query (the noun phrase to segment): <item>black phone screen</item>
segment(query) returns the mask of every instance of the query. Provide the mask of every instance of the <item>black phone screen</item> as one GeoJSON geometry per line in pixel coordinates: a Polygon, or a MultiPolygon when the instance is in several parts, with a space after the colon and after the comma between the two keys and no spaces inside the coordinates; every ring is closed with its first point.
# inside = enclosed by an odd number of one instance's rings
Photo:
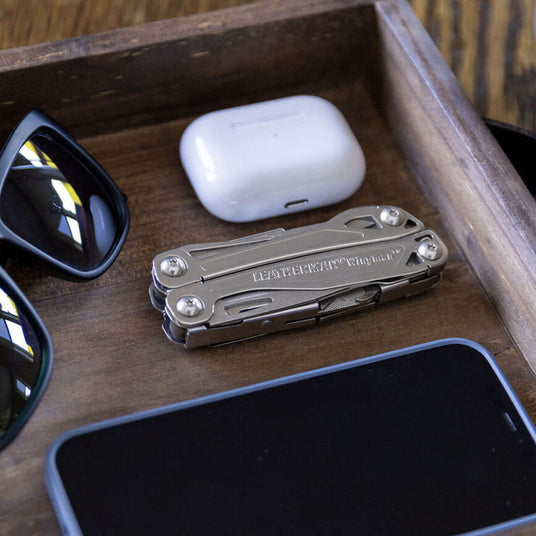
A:
{"type": "Polygon", "coordinates": [[[83,534],[164,534],[317,535],[380,535],[457,534],[536,513],[536,449],[534,439],[494,370],[479,351],[463,344],[452,344],[376,361],[110,427],[72,437],[62,444],[55,457],[58,471],[83,534]]]}

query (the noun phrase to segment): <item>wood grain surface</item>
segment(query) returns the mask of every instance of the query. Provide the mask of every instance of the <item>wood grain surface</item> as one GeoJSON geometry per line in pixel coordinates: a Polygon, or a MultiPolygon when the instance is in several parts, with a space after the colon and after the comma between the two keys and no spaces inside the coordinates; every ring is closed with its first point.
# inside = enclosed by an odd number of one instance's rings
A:
{"type": "Polygon", "coordinates": [[[6,490],[0,501],[0,533],[9,536],[29,534],[58,534],[59,530],[43,484],[44,452],[53,439],[66,430],[93,422],[373,354],[454,335],[479,341],[493,353],[533,417],[536,413],[534,380],[527,364],[519,354],[466,263],[442,225],[438,215],[419,190],[395,140],[361,83],[348,83],[328,91],[311,87],[303,88],[333,101],[349,120],[367,155],[367,180],[357,194],[342,204],[296,215],[243,225],[221,222],[204,211],[181,170],[176,141],[190,119],[85,139],[81,141],[108,171],[128,197],[133,223],[124,249],[110,270],[95,282],[80,284],[65,282],[40,273],[12,261],[6,267],[32,301],[51,334],[55,350],[54,373],[46,395],[18,439],[0,455],[0,477],[6,490]],[[430,293],[384,305],[311,328],[305,328],[214,349],[204,348],[188,351],[167,341],[161,329],[161,315],[151,307],[148,296],[150,266],[153,255],[176,245],[224,240],[280,227],[289,228],[328,219],[346,208],[382,202],[402,206],[440,233],[451,251],[443,283],[430,293]],[[376,149],[381,138],[381,152],[376,149]]]}
{"type": "MultiPolygon", "coordinates": [[[[536,131],[536,44],[534,24],[535,0],[410,0],[413,9],[431,36],[477,110],[483,115],[536,131]]],[[[44,2],[40,0],[1,0],[0,5],[0,49],[3,49],[110,30],[142,23],[198,13],[249,3],[255,0],[104,0],[49,0],[44,2]]]]}
{"type": "Polygon", "coordinates": [[[407,5],[398,6],[387,3],[378,5],[380,32],[384,62],[384,104],[393,129],[402,145],[421,188],[438,208],[446,224],[489,294],[490,299],[535,371],[536,368],[536,333],[533,320],[536,316],[536,304],[533,295],[536,285],[536,273],[533,268],[536,264],[536,203],[499,148],[478,114],[473,110],[465,96],[460,93],[458,83],[436,49],[430,48],[428,36],[422,36],[415,26],[415,17],[407,5]]]}
{"type": "MultiPolygon", "coordinates": [[[[427,38],[401,15],[359,0],[283,0],[264,5],[244,6],[233,12],[199,17],[181,26],[172,21],[147,28],[0,54],[0,102],[5,102],[0,129],[12,127],[9,109],[27,105],[20,95],[36,95],[34,88],[19,88],[26,78],[28,86],[64,76],[64,59],[78,77],[87,65],[87,78],[52,88],[43,100],[78,132],[90,132],[79,141],[100,162],[127,196],[133,222],[125,247],[109,271],[97,280],[84,284],[61,281],[10,260],[6,268],[33,303],[52,336],[56,356],[52,380],[40,405],[17,440],[0,454],[0,535],[59,534],[59,528],[43,484],[44,456],[51,441],[61,433],[81,425],[261,381],[445,337],[466,337],[485,345],[495,357],[534,421],[536,417],[536,378],[492,302],[493,292],[468,262],[467,248],[480,237],[480,228],[456,226],[455,193],[467,191],[477,199],[482,214],[490,189],[500,195],[492,181],[482,190],[471,181],[481,176],[468,156],[483,154],[485,171],[493,168],[500,180],[511,170],[486,135],[477,138],[467,133],[472,129],[481,134],[478,118],[443,65],[436,71],[433,52],[418,49],[427,38]],[[279,227],[290,228],[323,221],[350,207],[377,204],[399,204],[441,234],[451,253],[442,284],[425,294],[387,304],[319,325],[217,348],[188,351],[167,341],[161,330],[161,315],[152,308],[148,297],[151,260],[156,253],[184,244],[226,240],[279,227]],[[177,146],[182,131],[196,115],[223,106],[278,96],[285,93],[311,93],[327,98],[341,109],[363,147],[367,162],[367,177],[359,191],[346,201],[335,206],[243,225],[220,221],[206,212],[197,199],[180,164],[177,146]],[[150,65],[156,47],[169,60],[179,57],[184,63],[180,72],[167,70],[168,61],[157,62],[145,86],[136,65],[150,65]],[[150,80],[180,85],[189,104],[177,112],[162,88],[152,90],[150,80]],[[136,126],[116,109],[124,105],[136,111],[156,105],[136,126]],[[110,80],[110,64],[123,79],[117,94],[99,94],[110,80]],[[458,120],[469,119],[463,132],[438,110],[443,100],[458,120]],[[349,69],[358,53],[369,57],[371,63],[349,69]],[[422,189],[424,171],[435,181],[436,189],[422,189]],[[411,159],[425,145],[423,168],[411,159]],[[74,87],[83,98],[62,103],[74,87]],[[102,127],[109,116],[117,118],[114,131],[102,127]],[[441,205],[433,195],[440,195],[443,188],[449,205],[441,205]],[[378,101],[382,85],[393,97],[378,101]],[[405,122],[414,141],[403,142],[405,122]],[[286,46],[304,53],[299,56],[283,53],[286,46]],[[452,166],[441,183],[442,163],[452,166]],[[212,99],[206,88],[219,92],[219,100],[212,99]],[[115,54],[100,53],[111,46],[115,54]],[[400,103],[406,96],[409,109],[400,103]]],[[[210,2],[146,2],[95,2],[51,2],[46,5],[79,14],[76,20],[46,12],[41,2],[28,2],[35,21],[19,34],[6,21],[21,14],[22,3],[1,1],[2,23],[13,38],[7,45],[29,43],[42,17],[63,28],[61,37],[138,22],[180,14],[171,9],[205,10],[217,6],[210,2]],[[106,13],[97,28],[90,6],[93,13],[106,13]]],[[[431,24],[456,6],[469,13],[468,3],[414,2],[414,7],[431,24]]],[[[496,2],[480,2],[479,16],[496,8],[496,2]]],[[[488,231],[484,240],[487,250],[498,245],[488,231]]],[[[493,229],[502,232],[502,219],[493,229]]],[[[524,226],[535,216],[528,214],[524,226]]]]}

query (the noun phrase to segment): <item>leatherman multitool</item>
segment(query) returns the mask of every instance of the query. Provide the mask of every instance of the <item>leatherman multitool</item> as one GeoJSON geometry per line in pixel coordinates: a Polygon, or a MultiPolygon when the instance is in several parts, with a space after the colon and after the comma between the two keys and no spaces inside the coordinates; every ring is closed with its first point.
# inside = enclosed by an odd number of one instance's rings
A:
{"type": "Polygon", "coordinates": [[[189,348],[235,341],[296,327],[310,325],[339,315],[387,301],[423,292],[438,284],[447,259],[447,248],[433,231],[426,229],[421,222],[400,208],[385,206],[358,207],[344,212],[326,222],[289,230],[279,229],[225,242],[189,245],[161,253],[153,259],[151,294],[152,305],[164,312],[164,330],[168,338],[189,348]]]}

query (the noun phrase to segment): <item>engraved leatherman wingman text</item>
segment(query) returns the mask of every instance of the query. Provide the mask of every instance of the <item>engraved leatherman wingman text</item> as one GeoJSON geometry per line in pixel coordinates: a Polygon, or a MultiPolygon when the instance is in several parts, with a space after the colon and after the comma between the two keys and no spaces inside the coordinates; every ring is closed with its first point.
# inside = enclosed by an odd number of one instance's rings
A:
{"type": "Polygon", "coordinates": [[[329,260],[298,264],[254,272],[252,275],[255,282],[286,278],[334,270],[345,267],[352,268],[356,268],[362,266],[370,266],[380,263],[391,262],[395,259],[395,255],[401,250],[394,250],[390,253],[366,256],[342,257],[329,260]]]}

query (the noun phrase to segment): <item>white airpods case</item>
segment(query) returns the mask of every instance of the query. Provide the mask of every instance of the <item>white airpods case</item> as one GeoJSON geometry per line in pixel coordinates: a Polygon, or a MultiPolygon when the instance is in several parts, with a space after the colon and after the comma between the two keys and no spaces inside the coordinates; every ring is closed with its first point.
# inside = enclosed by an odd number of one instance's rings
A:
{"type": "Polygon", "coordinates": [[[304,95],[279,99],[211,112],[196,119],[187,127],[181,138],[180,153],[183,166],[198,197],[207,210],[221,219],[234,222],[251,221],[322,206],[341,201],[353,194],[362,183],[365,172],[365,159],[361,148],[343,115],[333,104],[322,98],[304,95]]]}

